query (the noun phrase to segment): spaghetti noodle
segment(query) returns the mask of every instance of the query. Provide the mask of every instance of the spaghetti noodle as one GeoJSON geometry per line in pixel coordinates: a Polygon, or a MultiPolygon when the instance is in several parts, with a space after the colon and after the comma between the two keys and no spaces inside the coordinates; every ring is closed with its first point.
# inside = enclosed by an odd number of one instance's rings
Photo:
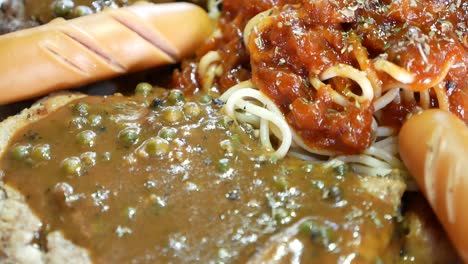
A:
{"type": "Polygon", "coordinates": [[[450,9],[440,9],[435,1],[425,1],[423,9],[418,5],[400,7],[392,2],[387,4],[380,1],[318,1],[286,0],[264,1],[260,0],[246,1],[224,0],[219,23],[220,36],[208,43],[198,66],[198,78],[202,90],[208,90],[216,86],[222,94],[220,99],[226,103],[225,108],[226,114],[239,122],[247,122],[257,128],[262,145],[276,158],[282,158],[287,154],[313,161],[336,159],[352,164],[353,169],[361,174],[384,175],[397,171],[404,172],[405,168],[399,159],[397,147],[399,128],[407,115],[425,109],[436,107],[453,112],[467,123],[467,61],[466,24],[465,20],[468,4],[449,0],[450,9]]]}

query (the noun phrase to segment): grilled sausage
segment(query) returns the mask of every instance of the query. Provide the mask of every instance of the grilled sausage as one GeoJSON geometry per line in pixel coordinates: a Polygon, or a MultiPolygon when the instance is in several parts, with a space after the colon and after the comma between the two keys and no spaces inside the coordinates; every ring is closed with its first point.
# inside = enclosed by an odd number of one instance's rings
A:
{"type": "Polygon", "coordinates": [[[468,163],[468,129],[465,124],[454,115],[445,111],[432,109],[413,116],[404,124],[400,132],[399,148],[401,157],[426,197],[462,258],[468,263],[468,241],[465,237],[468,233],[468,171],[467,167],[468,163]]]}
{"type": "Polygon", "coordinates": [[[100,13],[69,20],[57,19],[45,25],[0,36],[0,85],[0,104],[3,104],[44,94],[57,90],[75,87],[119,75],[165,64],[171,64],[192,53],[211,32],[212,24],[205,11],[196,5],[187,3],[173,3],[161,4],[139,3],[132,6],[119,9],[109,9],[100,13]]]}

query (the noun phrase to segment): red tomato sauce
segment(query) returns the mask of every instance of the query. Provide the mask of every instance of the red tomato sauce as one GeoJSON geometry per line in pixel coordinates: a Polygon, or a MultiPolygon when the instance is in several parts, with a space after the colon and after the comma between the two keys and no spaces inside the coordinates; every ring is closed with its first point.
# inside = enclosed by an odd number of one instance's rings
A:
{"type": "MultiPolygon", "coordinates": [[[[183,87],[188,94],[200,90],[200,77],[196,75],[197,61],[210,50],[217,50],[221,57],[223,73],[215,79],[215,86],[221,93],[243,80],[251,79],[254,85],[279,106],[290,125],[309,147],[341,154],[359,153],[369,147],[373,138],[371,125],[374,111],[372,102],[359,103],[352,100],[349,106],[337,105],[330,97],[330,88],[345,96],[350,91],[360,96],[360,87],[352,81],[338,77],[324,82],[328,88],[318,92],[310,83],[310,78],[316,78],[326,69],[339,63],[361,69],[353,49],[355,41],[359,42],[367,54],[366,62],[381,57],[405,69],[414,75],[414,81],[408,84],[400,83],[385,72],[377,71],[378,82],[383,92],[398,87],[415,91],[416,102],[394,101],[381,110],[379,124],[399,128],[409,114],[417,110],[420,92],[442,82],[444,91],[448,97],[449,110],[468,123],[468,115],[464,113],[468,106],[468,68],[468,39],[465,28],[467,16],[466,5],[454,3],[448,7],[439,1],[432,0],[416,5],[411,0],[405,0],[398,4],[381,1],[347,1],[261,0],[224,0],[219,21],[220,36],[210,39],[199,51],[193,63],[185,62],[181,70],[174,74],[174,86],[183,87]],[[269,9],[271,13],[249,37],[247,48],[244,44],[243,31],[249,20],[257,14],[269,9]]],[[[430,107],[438,107],[435,93],[431,91],[430,107]]]]}

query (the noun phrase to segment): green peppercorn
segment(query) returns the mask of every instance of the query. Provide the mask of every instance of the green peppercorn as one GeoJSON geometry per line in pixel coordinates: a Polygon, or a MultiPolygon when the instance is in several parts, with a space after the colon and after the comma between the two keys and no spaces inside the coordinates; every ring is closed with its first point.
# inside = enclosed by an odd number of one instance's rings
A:
{"type": "Polygon", "coordinates": [[[131,128],[126,128],[120,131],[118,135],[119,142],[124,146],[127,147],[129,147],[136,144],[138,142],[139,136],[139,129],[130,127],[131,128]]]}
{"type": "Polygon", "coordinates": [[[287,190],[289,185],[287,178],[284,176],[274,176],[274,181],[279,190],[284,191],[282,190],[287,190]]]}
{"type": "Polygon", "coordinates": [[[177,133],[177,129],[175,128],[167,127],[163,127],[158,133],[158,137],[162,138],[169,141],[174,139],[175,138],[177,133]]]}
{"type": "Polygon", "coordinates": [[[286,209],[282,208],[277,208],[275,211],[274,216],[275,220],[279,223],[281,224],[285,224],[285,223],[289,222],[290,214],[286,209]]]}
{"type": "Polygon", "coordinates": [[[77,115],[78,116],[87,116],[89,112],[89,105],[86,103],[80,102],[76,104],[72,107],[73,114],[77,115]]]}
{"type": "Polygon", "coordinates": [[[102,122],[102,116],[100,115],[93,114],[88,116],[88,122],[90,126],[95,127],[101,124],[102,122]]]}
{"type": "Polygon", "coordinates": [[[73,128],[78,129],[78,130],[84,128],[87,124],[88,126],[88,120],[84,117],[78,116],[80,117],[73,117],[69,122],[69,126],[73,128]]]}
{"type": "Polygon", "coordinates": [[[82,145],[83,146],[92,147],[95,145],[96,141],[97,134],[94,131],[90,130],[86,130],[77,134],[76,139],[78,144],[82,145]]]}
{"type": "Polygon", "coordinates": [[[233,146],[239,146],[241,143],[241,139],[239,135],[237,134],[232,134],[229,138],[230,141],[232,142],[233,146]]]}
{"type": "Polygon", "coordinates": [[[32,148],[31,154],[31,158],[35,161],[46,161],[51,159],[51,152],[50,145],[48,144],[38,144],[32,148]]]}
{"type": "Polygon", "coordinates": [[[147,97],[152,91],[153,90],[153,86],[151,84],[144,82],[137,84],[135,91],[135,94],[138,95],[145,97],[147,97]]]}
{"type": "Polygon", "coordinates": [[[325,187],[325,182],[320,180],[313,180],[312,183],[312,187],[315,189],[319,190],[323,190],[325,187]]]}
{"type": "Polygon", "coordinates": [[[347,173],[348,172],[348,168],[346,164],[342,164],[340,165],[339,165],[333,168],[334,172],[338,174],[339,175],[343,175],[347,173]]]}
{"type": "Polygon", "coordinates": [[[233,121],[227,117],[223,117],[223,118],[218,119],[216,123],[216,126],[221,129],[228,129],[233,123],[233,121]]]}
{"type": "Polygon", "coordinates": [[[218,161],[217,167],[218,171],[224,173],[228,171],[230,167],[229,160],[230,159],[223,158],[218,161]]]}
{"type": "Polygon", "coordinates": [[[70,157],[65,159],[64,159],[61,164],[62,171],[67,175],[78,176],[80,176],[82,172],[82,163],[79,157],[70,157]]]}
{"type": "Polygon", "coordinates": [[[71,12],[74,6],[74,2],[71,0],[57,0],[53,2],[52,7],[54,13],[56,17],[67,17],[71,12]]]}
{"type": "Polygon", "coordinates": [[[11,157],[16,160],[24,160],[29,157],[31,150],[31,146],[29,145],[17,145],[13,147],[11,151],[11,157]]]}
{"type": "Polygon", "coordinates": [[[80,5],[73,8],[72,15],[74,17],[79,17],[89,15],[94,13],[92,8],[89,7],[84,5],[80,5]]]}
{"type": "Polygon", "coordinates": [[[185,97],[182,91],[175,89],[173,90],[171,90],[168,97],[168,102],[171,104],[176,104],[181,103],[185,101],[185,97]]]}
{"type": "Polygon", "coordinates": [[[207,104],[211,103],[212,99],[209,95],[204,95],[200,96],[198,100],[200,104],[207,104]]]}
{"type": "Polygon", "coordinates": [[[197,103],[193,102],[189,102],[185,104],[184,107],[183,106],[185,116],[190,117],[190,118],[197,117],[201,112],[200,108],[197,103]]]}
{"type": "Polygon", "coordinates": [[[152,138],[151,138],[146,142],[145,149],[149,156],[154,157],[162,156],[163,155],[167,153],[169,149],[169,142],[166,140],[162,138],[156,137],[152,138]]]}
{"type": "Polygon", "coordinates": [[[302,223],[299,229],[300,231],[301,232],[306,235],[310,235],[312,231],[315,227],[317,224],[315,222],[311,221],[307,221],[303,223],[302,223]]]}
{"type": "Polygon", "coordinates": [[[183,118],[183,114],[182,113],[178,108],[174,107],[166,107],[163,111],[163,118],[169,122],[174,123],[179,121],[183,118]]]}
{"type": "Polygon", "coordinates": [[[80,155],[80,158],[82,162],[85,166],[91,167],[96,165],[96,161],[97,155],[95,152],[85,152],[80,155]]]}

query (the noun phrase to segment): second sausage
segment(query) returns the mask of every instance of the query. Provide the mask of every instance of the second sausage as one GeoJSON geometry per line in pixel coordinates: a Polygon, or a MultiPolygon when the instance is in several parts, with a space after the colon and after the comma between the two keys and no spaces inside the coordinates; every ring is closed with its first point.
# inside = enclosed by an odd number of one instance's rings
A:
{"type": "Polygon", "coordinates": [[[416,181],[429,202],[462,258],[468,263],[468,241],[466,237],[468,233],[468,184],[468,171],[466,167],[468,163],[468,129],[465,124],[454,115],[446,111],[432,109],[413,116],[402,126],[399,138],[400,156],[416,181]]]}

